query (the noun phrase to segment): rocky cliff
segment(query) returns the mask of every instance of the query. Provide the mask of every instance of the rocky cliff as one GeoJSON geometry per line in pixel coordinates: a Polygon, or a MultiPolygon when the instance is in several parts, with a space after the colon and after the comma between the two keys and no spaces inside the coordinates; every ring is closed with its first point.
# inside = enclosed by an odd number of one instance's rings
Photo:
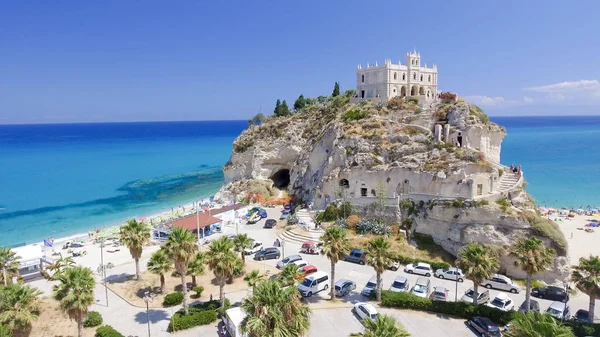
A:
{"type": "MultiPolygon", "coordinates": [[[[414,231],[432,236],[437,243],[454,255],[464,243],[475,241],[502,246],[509,245],[517,235],[537,235],[542,237],[561,254],[553,271],[544,276],[546,280],[564,279],[568,270],[565,239],[536,215],[533,202],[522,190],[522,178],[515,179],[515,185],[502,186],[503,179],[512,174],[500,165],[501,142],[506,133],[504,128],[491,122],[479,108],[461,99],[448,99],[423,106],[414,101],[397,98],[383,104],[365,101],[350,105],[348,97],[339,96],[324,103],[312,105],[289,117],[269,117],[260,125],[249,126],[234,142],[232,156],[224,168],[226,184],[218,195],[225,196],[231,192],[241,196],[252,188],[252,192],[272,193],[263,185],[267,182],[320,209],[331,202],[342,199],[362,207],[383,199],[390,210],[397,214],[398,223],[404,215],[398,208],[399,200],[408,200],[422,207],[422,211],[413,215],[415,222],[414,231]],[[451,206],[454,199],[460,201],[461,207],[451,206]]],[[[503,259],[503,266],[509,275],[521,276],[508,259],[503,259]]]]}

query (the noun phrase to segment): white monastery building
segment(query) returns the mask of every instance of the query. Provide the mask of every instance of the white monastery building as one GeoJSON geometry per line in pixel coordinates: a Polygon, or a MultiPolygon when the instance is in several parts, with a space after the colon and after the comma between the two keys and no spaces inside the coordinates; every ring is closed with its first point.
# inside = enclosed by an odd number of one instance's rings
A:
{"type": "Polygon", "coordinates": [[[358,65],[356,95],[352,101],[356,102],[364,99],[380,101],[386,101],[396,96],[405,97],[407,96],[416,97],[423,101],[434,100],[437,96],[438,71],[435,64],[430,69],[426,64],[422,66],[420,53],[415,50],[406,54],[406,64],[402,65],[400,61],[396,64],[392,63],[389,59],[384,61],[384,65],[379,66],[376,62],[374,66],[369,64],[363,69],[361,65],[358,65]]]}

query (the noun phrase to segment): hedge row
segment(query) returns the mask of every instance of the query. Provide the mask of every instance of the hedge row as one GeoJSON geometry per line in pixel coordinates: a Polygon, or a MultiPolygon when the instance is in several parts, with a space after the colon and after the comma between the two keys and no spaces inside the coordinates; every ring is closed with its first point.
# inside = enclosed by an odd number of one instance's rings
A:
{"type": "Polygon", "coordinates": [[[424,262],[430,264],[433,270],[451,268],[451,265],[445,262],[432,261],[428,261],[420,259],[416,259],[411,257],[404,256],[400,254],[394,254],[392,257],[393,260],[398,261],[401,265],[414,264],[421,262],[424,262]]]}
{"type": "Polygon", "coordinates": [[[570,326],[574,333],[577,337],[596,336],[600,336],[600,324],[596,323],[594,324],[590,324],[578,322],[564,322],[565,325],[570,326]]]}
{"type": "Polygon", "coordinates": [[[173,293],[167,294],[164,298],[163,302],[163,306],[166,307],[178,305],[182,303],[183,301],[183,293],[179,292],[175,292],[173,293]]]}
{"type": "Polygon", "coordinates": [[[500,310],[483,305],[475,306],[469,303],[461,302],[451,302],[433,301],[427,298],[423,298],[415,296],[409,293],[386,291],[382,291],[382,306],[386,307],[417,310],[433,312],[468,319],[475,316],[482,316],[487,317],[496,323],[501,324],[506,324],[515,318],[519,313],[514,311],[504,312],[500,310]]]}
{"type": "Polygon", "coordinates": [[[174,314],[169,324],[169,331],[179,331],[192,328],[197,326],[210,324],[216,321],[225,311],[231,307],[230,301],[226,299],[224,308],[220,308],[220,301],[218,300],[209,301],[189,307],[189,312],[186,316],[183,309],[174,314]]]}
{"type": "Polygon", "coordinates": [[[105,325],[98,328],[97,328],[95,336],[98,337],[125,337],[124,335],[120,333],[110,326],[109,325],[105,325]]]}

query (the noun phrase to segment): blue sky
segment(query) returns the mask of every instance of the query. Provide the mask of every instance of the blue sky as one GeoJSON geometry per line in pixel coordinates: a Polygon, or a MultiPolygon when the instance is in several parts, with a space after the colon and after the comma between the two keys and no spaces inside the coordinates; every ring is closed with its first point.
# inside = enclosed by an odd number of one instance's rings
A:
{"type": "Polygon", "coordinates": [[[413,4],[403,1],[177,1],[15,1],[0,3],[0,123],[30,123],[226,119],[247,119],[260,110],[270,114],[277,97],[292,103],[299,94],[314,96],[330,94],[335,80],[345,89],[354,88],[356,64],[404,60],[406,52],[416,47],[427,65],[438,64],[440,90],[456,92],[480,105],[491,115],[550,114],[600,114],[600,1],[418,1],[413,4]]]}

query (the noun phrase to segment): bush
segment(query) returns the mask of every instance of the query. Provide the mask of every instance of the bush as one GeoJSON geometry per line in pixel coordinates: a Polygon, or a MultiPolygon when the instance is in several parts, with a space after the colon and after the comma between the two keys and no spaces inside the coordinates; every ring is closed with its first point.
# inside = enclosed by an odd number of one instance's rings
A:
{"type": "Polygon", "coordinates": [[[124,335],[120,333],[110,326],[109,325],[105,325],[98,328],[97,328],[95,336],[98,337],[124,337],[124,335]]]}
{"type": "Polygon", "coordinates": [[[408,309],[433,312],[467,319],[476,316],[482,316],[490,318],[494,322],[500,324],[506,324],[515,318],[519,313],[514,311],[506,312],[493,308],[488,307],[484,305],[474,306],[472,304],[463,302],[453,302],[431,301],[430,299],[417,297],[409,293],[388,291],[384,290],[382,293],[382,306],[387,307],[403,309],[408,309]]]}
{"type": "Polygon", "coordinates": [[[489,201],[485,199],[480,199],[482,200],[475,200],[472,202],[472,206],[474,207],[478,207],[485,206],[489,205],[489,201]]]}
{"type": "Polygon", "coordinates": [[[440,98],[442,101],[442,103],[451,103],[455,102],[457,95],[453,93],[448,92],[444,92],[440,94],[440,98]]]}
{"type": "Polygon", "coordinates": [[[596,323],[597,324],[591,324],[579,322],[566,321],[562,324],[569,326],[573,331],[575,335],[579,337],[592,336],[600,336],[600,324],[596,323]]]}
{"type": "Polygon", "coordinates": [[[390,226],[385,223],[376,220],[370,219],[360,220],[356,227],[357,234],[364,234],[385,235],[391,235],[391,230],[390,226]]]}
{"type": "Polygon", "coordinates": [[[452,203],[452,207],[457,208],[463,208],[464,206],[464,202],[461,200],[454,200],[452,203]]]}
{"type": "Polygon", "coordinates": [[[503,169],[499,169],[498,171],[499,177],[502,177],[503,173],[504,175],[504,170],[503,169]]]}
{"type": "Polygon", "coordinates": [[[200,297],[202,294],[204,290],[204,287],[202,286],[197,286],[193,288],[193,290],[196,294],[197,297],[200,297]]]}
{"type": "Polygon", "coordinates": [[[299,223],[299,220],[296,214],[291,214],[287,217],[287,221],[288,225],[294,225],[299,223]]]}
{"type": "Polygon", "coordinates": [[[86,319],[83,323],[83,327],[95,327],[101,325],[103,321],[102,317],[99,312],[93,311],[91,311],[87,313],[87,315],[86,319]]]}
{"type": "Polygon", "coordinates": [[[338,215],[338,210],[336,206],[331,204],[326,207],[326,208],[323,212],[319,213],[318,217],[317,218],[318,221],[335,221],[338,215]]]}
{"type": "Polygon", "coordinates": [[[399,262],[401,265],[414,264],[418,263],[419,262],[424,262],[430,264],[433,270],[450,268],[453,267],[449,264],[445,262],[433,261],[429,261],[421,259],[418,259],[402,255],[397,253],[393,253],[392,255],[392,259],[399,262]]]}
{"type": "Polygon", "coordinates": [[[179,331],[192,328],[197,326],[210,324],[217,321],[217,312],[214,310],[194,310],[190,309],[189,314],[185,316],[184,312],[180,311],[174,314],[169,325],[169,331],[179,331]]]}
{"type": "Polygon", "coordinates": [[[7,327],[9,326],[4,325],[0,325],[0,337],[13,337],[12,330],[7,327]]]}
{"type": "Polygon", "coordinates": [[[560,255],[564,255],[567,249],[568,245],[565,236],[556,223],[546,218],[542,218],[541,216],[534,215],[527,219],[531,226],[535,234],[550,239],[553,243],[555,248],[560,255]]]}
{"type": "Polygon", "coordinates": [[[397,110],[401,109],[404,102],[404,100],[402,97],[398,96],[391,98],[387,103],[386,105],[388,109],[393,110],[397,110]]]}
{"type": "Polygon", "coordinates": [[[365,118],[368,117],[368,113],[365,111],[357,107],[349,109],[342,117],[342,119],[344,122],[360,120],[365,118]]]}
{"type": "Polygon", "coordinates": [[[407,103],[411,103],[418,104],[419,100],[418,98],[414,97],[408,97],[406,100],[407,103]]]}
{"type": "Polygon", "coordinates": [[[352,215],[347,218],[346,224],[348,228],[353,230],[356,229],[357,225],[360,221],[361,220],[359,216],[355,215],[352,215]]]}
{"type": "Polygon", "coordinates": [[[167,307],[181,304],[183,301],[183,294],[179,292],[174,292],[176,293],[171,293],[166,295],[164,298],[163,302],[163,306],[167,307]]]}
{"type": "Polygon", "coordinates": [[[496,199],[496,203],[500,206],[501,210],[505,212],[508,211],[509,207],[510,207],[513,205],[504,197],[497,200],[496,199]]]}

